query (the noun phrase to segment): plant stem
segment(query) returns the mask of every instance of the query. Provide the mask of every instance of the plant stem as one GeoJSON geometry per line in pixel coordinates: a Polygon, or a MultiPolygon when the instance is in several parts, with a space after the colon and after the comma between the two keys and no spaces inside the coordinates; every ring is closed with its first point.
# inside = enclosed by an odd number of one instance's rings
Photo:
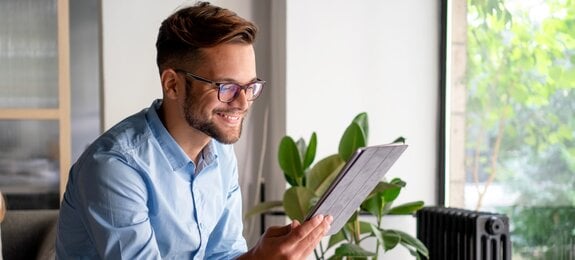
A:
{"type": "MultiPolygon", "coordinates": [[[[360,241],[360,235],[361,233],[360,228],[359,217],[357,217],[354,222],[354,241],[356,245],[359,245],[360,241]]],[[[359,216],[359,212],[358,210],[358,214],[359,216]]]]}
{"type": "Polygon", "coordinates": [[[320,240],[319,247],[320,245],[321,257],[322,260],[325,259],[325,251],[323,247],[323,244],[320,240]]]}
{"type": "MultiPolygon", "coordinates": [[[[314,252],[314,253],[316,260],[321,260],[324,258],[320,258],[320,257],[317,252],[317,248],[313,250],[314,252]]],[[[321,243],[320,244],[321,246],[321,243]]]]}
{"type": "MultiPolygon", "coordinates": [[[[374,256],[373,260],[377,260],[378,259],[380,243],[379,239],[376,239],[376,245],[375,258],[374,256]]],[[[380,215],[379,219],[378,217],[377,220],[377,226],[378,230],[381,230],[381,224],[383,216],[384,215],[380,215]]]]}

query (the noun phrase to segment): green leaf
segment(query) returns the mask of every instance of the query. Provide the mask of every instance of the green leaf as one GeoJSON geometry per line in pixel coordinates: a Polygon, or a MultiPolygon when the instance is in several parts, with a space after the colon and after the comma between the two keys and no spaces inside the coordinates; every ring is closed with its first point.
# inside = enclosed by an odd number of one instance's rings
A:
{"type": "Polygon", "coordinates": [[[400,243],[408,247],[412,247],[427,258],[429,257],[429,253],[427,248],[421,241],[414,237],[402,231],[396,230],[389,230],[398,234],[401,238],[401,239],[400,243]]]}
{"type": "Polygon", "coordinates": [[[309,144],[307,147],[304,157],[303,165],[303,169],[307,169],[313,162],[315,158],[317,145],[317,136],[315,132],[313,132],[310,138],[309,144]]]}
{"type": "Polygon", "coordinates": [[[400,143],[405,144],[405,138],[401,136],[399,137],[392,142],[393,143],[400,143]]]}
{"type": "Polygon", "coordinates": [[[279,207],[283,207],[283,202],[281,201],[267,201],[258,204],[250,209],[244,216],[245,220],[246,219],[255,215],[263,213],[269,211],[274,208],[279,207]]]}
{"type": "Polygon", "coordinates": [[[384,211],[391,202],[397,198],[402,187],[403,186],[398,185],[399,181],[395,179],[395,183],[388,183],[383,181],[379,182],[374,189],[361,205],[361,209],[367,211],[378,218],[383,217],[384,211]]]}
{"type": "Polygon", "coordinates": [[[302,163],[298,149],[296,144],[291,137],[285,135],[280,142],[279,146],[278,159],[280,167],[287,176],[299,183],[304,174],[304,171],[302,167],[302,163]]]}
{"type": "Polygon", "coordinates": [[[425,202],[421,201],[415,201],[413,202],[405,203],[398,206],[394,207],[389,210],[388,214],[393,215],[407,215],[412,214],[423,207],[425,202]]]}
{"type": "MultiPolygon", "coordinates": [[[[374,196],[387,191],[390,190],[400,189],[403,187],[399,185],[394,183],[389,183],[384,181],[380,181],[376,186],[371,192],[367,198],[374,196]]],[[[392,200],[387,200],[390,201],[392,200]]]]}
{"type": "Polygon", "coordinates": [[[362,221],[360,221],[360,234],[367,234],[372,232],[372,227],[371,229],[372,224],[368,222],[362,221]]]}
{"type": "Polygon", "coordinates": [[[292,186],[300,186],[296,180],[285,172],[284,173],[284,177],[287,183],[288,183],[292,186]]]}
{"type": "Polygon", "coordinates": [[[335,250],[335,254],[339,256],[360,257],[376,256],[375,255],[375,253],[368,251],[364,249],[358,245],[350,243],[345,243],[341,245],[335,250]]]}
{"type": "Polygon", "coordinates": [[[347,128],[344,133],[340,141],[339,146],[339,154],[343,161],[347,161],[351,156],[354,153],[361,147],[365,147],[366,143],[365,137],[363,132],[358,123],[352,122],[347,128]]]}
{"type": "Polygon", "coordinates": [[[344,257],[340,256],[334,254],[333,256],[332,254],[332,256],[327,259],[329,260],[343,260],[343,258],[344,257]]]}
{"type": "Polygon", "coordinates": [[[290,188],[284,192],[283,203],[285,211],[289,218],[293,220],[294,219],[300,221],[302,224],[306,216],[312,205],[312,199],[316,198],[313,191],[304,187],[297,186],[290,188]]]}
{"type": "Polygon", "coordinates": [[[384,200],[386,203],[393,202],[399,195],[401,191],[401,187],[396,186],[395,188],[389,189],[384,191],[383,194],[384,200]]]}
{"type": "Polygon", "coordinates": [[[382,232],[383,243],[382,245],[385,251],[391,250],[392,249],[396,247],[399,243],[401,239],[400,235],[392,231],[385,230],[381,230],[382,232]]]}
{"type": "Polygon", "coordinates": [[[383,200],[383,196],[381,196],[381,192],[372,196],[368,197],[368,199],[364,200],[361,205],[360,208],[363,210],[368,212],[379,219],[383,216],[383,207],[385,203],[383,200]]]}
{"type": "MultiPolygon", "coordinates": [[[[387,203],[393,202],[399,195],[401,191],[401,188],[405,187],[405,182],[398,178],[394,178],[384,190],[382,191],[383,195],[384,202],[387,203]]],[[[376,188],[378,188],[377,185],[376,188]]],[[[379,183],[378,186],[380,185],[379,183]]]]}
{"type": "Polygon", "coordinates": [[[384,250],[388,251],[396,247],[400,243],[405,246],[409,251],[413,248],[417,250],[421,250],[421,252],[427,256],[427,248],[418,240],[403,232],[395,230],[387,230],[381,229],[374,225],[372,225],[372,231],[381,244],[384,250]]]}
{"type": "Polygon", "coordinates": [[[356,115],[356,117],[351,121],[357,123],[360,127],[364,135],[364,139],[366,144],[369,136],[369,129],[368,116],[366,112],[363,112],[356,115]]]}
{"type": "Polygon", "coordinates": [[[391,184],[401,186],[402,188],[406,186],[406,182],[405,182],[399,178],[395,178],[390,181],[391,184]]]}
{"type": "Polygon", "coordinates": [[[316,196],[321,196],[329,186],[335,178],[341,169],[345,164],[337,154],[334,154],[323,159],[318,162],[312,167],[308,173],[308,178],[307,187],[315,192],[316,196]]]}
{"type": "Polygon", "coordinates": [[[345,235],[343,230],[340,230],[329,238],[328,246],[326,249],[326,250],[332,247],[340,242],[345,241],[346,239],[345,235]]]}

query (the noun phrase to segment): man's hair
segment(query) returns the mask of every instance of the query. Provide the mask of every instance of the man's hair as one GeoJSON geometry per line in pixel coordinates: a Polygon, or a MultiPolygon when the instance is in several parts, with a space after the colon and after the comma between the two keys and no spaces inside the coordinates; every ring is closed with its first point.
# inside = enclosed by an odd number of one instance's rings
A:
{"type": "Polygon", "coordinates": [[[177,11],[162,22],[159,32],[156,44],[157,54],[157,63],[160,73],[167,68],[176,68],[181,67],[185,64],[190,64],[190,62],[196,66],[201,62],[201,48],[206,48],[215,46],[219,44],[231,42],[239,42],[248,44],[252,44],[255,39],[257,28],[253,23],[242,18],[230,10],[215,6],[207,2],[199,2],[192,6],[184,8],[177,11]]]}

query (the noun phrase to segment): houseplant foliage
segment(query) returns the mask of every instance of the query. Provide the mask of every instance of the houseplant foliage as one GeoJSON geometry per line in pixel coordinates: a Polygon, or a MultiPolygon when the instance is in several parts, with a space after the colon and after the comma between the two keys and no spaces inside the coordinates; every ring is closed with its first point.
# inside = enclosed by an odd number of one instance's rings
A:
{"type": "MultiPolygon", "coordinates": [[[[368,117],[366,113],[360,113],[352,121],[346,129],[340,140],[338,152],[321,159],[314,164],[317,145],[317,134],[313,132],[307,144],[302,138],[296,141],[289,136],[283,137],[279,145],[278,160],[286,181],[290,187],[284,192],[283,201],[268,201],[257,205],[246,213],[246,217],[266,212],[278,208],[282,208],[290,219],[302,222],[309,211],[329,186],[346,162],[357,149],[366,146],[368,135],[368,117]]],[[[314,252],[317,259],[370,258],[377,259],[379,250],[389,251],[400,244],[418,259],[428,256],[427,248],[417,239],[402,231],[384,228],[382,219],[386,215],[408,215],[414,213],[423,206],[423,201],[417,201],[394,206],[393,202],[399,195],[401,190],[407,184],[398,177],[388,182],[381,180],[367,198],[362,202],[361,206],[340,231],[330,237],[326,246],[322,242],[314,252]],[[375,239],[376,244],[375,248],[369,250],[364,248],[359,244],[368,239],[375,239]],[[376,218],[375,224],[361,220],[366,215],[370,215],[376,218]],[[330,249],[334,252],[332,256],[326,256],[330,249]]],[[[405,142],[401,137],[393,142],[405,142]]]]}

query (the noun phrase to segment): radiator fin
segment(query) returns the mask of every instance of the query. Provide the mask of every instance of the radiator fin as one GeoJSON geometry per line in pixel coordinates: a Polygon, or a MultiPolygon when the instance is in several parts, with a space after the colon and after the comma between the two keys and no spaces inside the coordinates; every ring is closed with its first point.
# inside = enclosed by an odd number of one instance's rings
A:
{"type": "Polygon", "coordinates": [[[509,234],[509,221],[506,215],[487,212],[473,211],[457,208],[435,207],[425,207],[417,212],[417,237],[428,247],[430,260],[443,259],[470,260],[511,260],[511,244],[509,234]]]}

